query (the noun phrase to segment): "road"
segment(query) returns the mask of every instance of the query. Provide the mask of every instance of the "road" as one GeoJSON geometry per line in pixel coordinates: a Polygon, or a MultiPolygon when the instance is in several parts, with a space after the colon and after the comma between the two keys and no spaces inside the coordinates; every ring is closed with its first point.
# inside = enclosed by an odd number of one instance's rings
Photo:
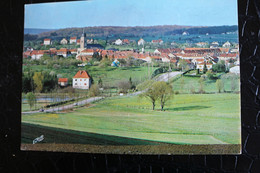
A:
{"type": "Polygon", "coordinates": [[[165,73],[154,78],[154,80],[159,81],[165,81],[166,82],[172,78],[178,75],[183,73],[184,72],[175,71],[173,72],[171,72],[165,73]]]}
{"type": "MultiPolygon", "coordinates": [[[[103,99],[105,97],[93,97],[77,102],[75,102],[75,103],[63,106],[57,107],[52,108],[44,109],[44,112],[54,112],[66,110],[74,108],[76,106],[80,106],[85,105],[92,102],[103,99]]],[[[22,112],[22,114],[27,114],[40,113],[41,111],[39,110],[37,111],[32,111],[26,112],[22,112]]]]}
{"type": "MultiPolygon", "coordinates": [[[[174,72],[165,73],[161,75],[155,77],[154,80],[159,81],[163,81],[167,82],[167,81],[176,76],[183,73],[184,72],[178,72],[174,71],[174,72]]],[[[148,90],[146,88],[145,90],[134,92],[136,93],[127,94],[127,96],[135,96],[145,92],[146,91],[148,90]]]]}

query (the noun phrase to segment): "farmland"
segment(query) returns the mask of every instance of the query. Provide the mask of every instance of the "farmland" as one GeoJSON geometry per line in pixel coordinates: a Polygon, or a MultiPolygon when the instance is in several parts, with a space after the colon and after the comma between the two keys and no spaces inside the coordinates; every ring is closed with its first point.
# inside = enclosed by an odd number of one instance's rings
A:
{"type": "MultiPolygon", "coordinates": [[[[71,130],[80,132],[94,133],[98,135],[107,135],[117,137],[124,137],[128,139],[140,140],[178,144],[240,144],[240,127],[239,94],[233,94],[223,93],[221,94],[182,94],[176,95],[166,104],[165,111],[159,111],[159,103],[154,111],[151,110],[151,103],[146,99],[138,96],[118,97],[112,97],[88,106],[79,108],[71,112],[56,113],[50,114],[43,113],[27,115],[22,115],[22,122],[32,124],[55,128],[63,129],[69,131],[71,130]]],[[[44,134],[45,131],[40,132],[44,134]]]]}

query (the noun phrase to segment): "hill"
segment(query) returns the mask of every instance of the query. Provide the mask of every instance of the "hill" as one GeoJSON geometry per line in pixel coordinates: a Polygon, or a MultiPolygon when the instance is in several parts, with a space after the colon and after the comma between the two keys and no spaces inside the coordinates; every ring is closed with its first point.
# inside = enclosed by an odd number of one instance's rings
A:
{"type": "Polygon", "coordinates": [[[54,31],[54,29],[42,29],[28,28],[24,28],[24,34],[41,34],[39,33],[54,31]]]}
{"type": "Polygon", "coordinates": [[[138,37],[157,36],[155,37],[161,36],[159,37],[174,35],[181,34],[185,31],[191,34],[207,34],[205,33],[214,34],[218,34],[230,32],[237,32],[238,28],[238,26],[237,25],[229,26],[190,26],[168,25],[164,25],[162,26],[142,26],[130,27],[108,26],[91,27],[77,28],[68,28],[45,32],[39,34],[39,38],[50,37],[60,37],[58,38],[64,37],[68,37],[75,36],[80,37],[81,33],[82,35],[83,28],[88,38],[89,37],[94,38],[104,38],[108,37],[111,38],[138,37]]]}

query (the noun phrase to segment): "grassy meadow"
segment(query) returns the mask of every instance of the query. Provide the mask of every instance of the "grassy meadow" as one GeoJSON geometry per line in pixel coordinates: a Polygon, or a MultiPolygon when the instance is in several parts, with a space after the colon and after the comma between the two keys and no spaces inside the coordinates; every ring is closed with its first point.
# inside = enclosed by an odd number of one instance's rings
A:
{"type": "Polygon", "coordinates": [[[138,96],[126,96],[107,98],[99,102],[82,107],[70,112],[58,113],[52,113],[26,114],[22,115],[22,120],[23,124],[28,123],[50,128],[56,128],[75,131],[93,133],[97,135],[104,135],[151,141],[175,144],[240,144],[240,95],[232,93],[221,93],[219,94],[179,94],[174,96],[165,106],[165,111],[160,111],[159,103],[156,104],[156,110],[152,111],[152,104],[145,98],[141,98],[138,96]]]}

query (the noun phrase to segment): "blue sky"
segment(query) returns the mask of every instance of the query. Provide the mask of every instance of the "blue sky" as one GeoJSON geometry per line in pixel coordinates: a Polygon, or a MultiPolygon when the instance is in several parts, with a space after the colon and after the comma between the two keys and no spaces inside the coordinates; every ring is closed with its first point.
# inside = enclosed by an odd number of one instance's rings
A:
{"type": "Polygon", "coordinates": [[[90,1],[85,1],[50,3],[46,3],[25,5],[25,28],[59,29],[61,28],[95,26],[142,26],[165,25],[178,25],[201,26],[238,25],[237,12],[237,0],[92,0],[90,1]]]}

